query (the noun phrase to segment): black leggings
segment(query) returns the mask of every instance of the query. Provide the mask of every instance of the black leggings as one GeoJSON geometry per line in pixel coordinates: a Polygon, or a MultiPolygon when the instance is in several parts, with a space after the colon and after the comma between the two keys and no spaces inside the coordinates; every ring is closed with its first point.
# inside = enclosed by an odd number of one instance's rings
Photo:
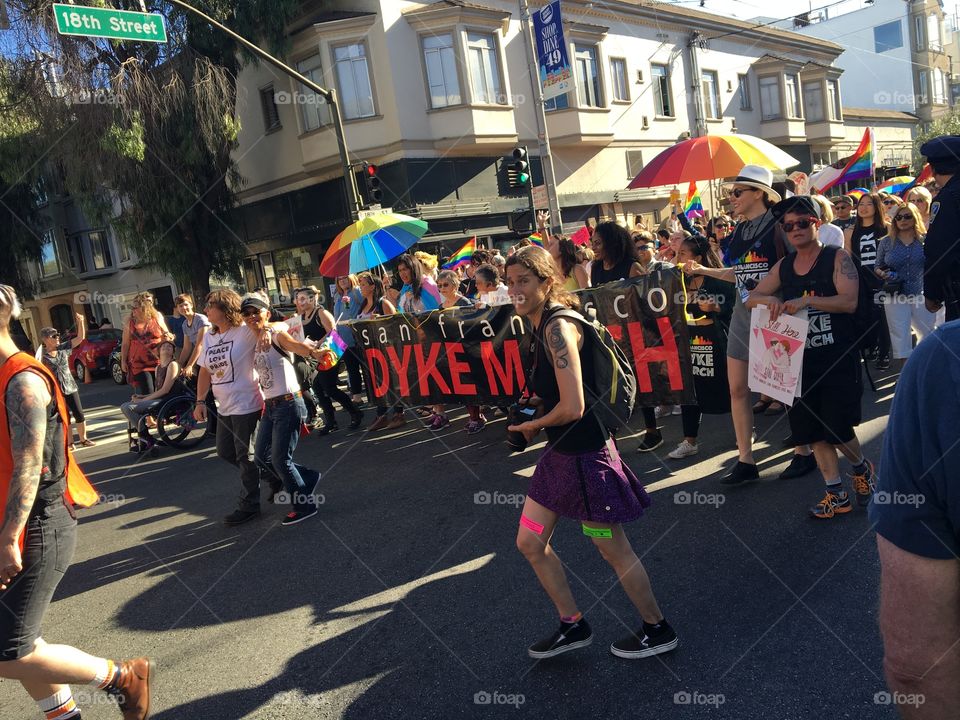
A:
{"type": "Polygon", "coordinates": [[[329,424],[335,424],[335,411],[333,405],[334,400],[340,403],[343,408],[352,415],[357,415],[359,411],[352,401],[349,395],[338,387],[337,382],[340,367],[339,363],[328,370],[318,370],[312,386],[318,403],[323,413],[325,422],[329,424]]]}
{"type": "Polygon", "coordinates": [[[684,437],[697,438],[701,422],[702,414],[698,405],[681,405],[682,426],[684,437]]]}
{"type": "Polygon", "coordinates": [[[307,423],[311,422],[316,416],[318,404],[314,393],[312,384],[315,380],[315,366],[304,358],[296,355],[293,365],[307,411],[307,423]]]}
{"type": "Polygon", "coordinates": [[[82,407],[79,392],[75,390],[75,392],[63,395],[70,414],[75,422],[79,424],[85,422],[85,418],[82,407]]]}
{"type": "Polygon", "coordinates": [[[349,347],[343,357],[343,361],[346,367],[349,383],[350,393],[354,395],[361,394],[363,387],[363,379],[361,371],[361,359],[358,351],[356,347],[349,347]]]}

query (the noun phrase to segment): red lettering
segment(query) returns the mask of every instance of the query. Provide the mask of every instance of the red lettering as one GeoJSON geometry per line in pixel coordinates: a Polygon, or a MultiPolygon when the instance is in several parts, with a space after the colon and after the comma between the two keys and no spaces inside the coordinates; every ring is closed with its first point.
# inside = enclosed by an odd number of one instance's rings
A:
{"type": "MultiPolygon", "coordinates": [[[[662,343],[662,346],[646,347],[643,335],[643,325],[639,322],[631,322],[627,325],[638,384],[639,392],[650,393],[653,389],[648,364],[665,362],[671,390],[684,390],[679,354],[670,318],[661,316],[656,320],[662,343]]],[[[611,327],[611,334],[616,338],[611,327]]]]}
{"type": "Polygon", "coordinates": [[[493,341],[483,341],[480,346],[481,356],[486,374],[488,385],[491,395],[501,395],[497,379],[503,388],[502,394],[512,397],[515,393],[514,386],[515,379],[518,387],[523,385],[523,371],[520,358],[519,343],[516,339],[504,340],[503,347],[506,368],[501,362],[494,350],[493,341]]]}
{"type": "Polygon", "coordinates": [[[403,352],[402,359],[397,355],[396,348],[392,345],[387,347],[387,354],[391,363],[397,371],[399,382],[399,393],[401,397],[409,397],[410,393],[410,381],[408,375],[408,369],[411,357],[411,346],[407,345],[403,346],[402,351],[403,352]]]}
{"type": "Polygon", "coordinates": [[[374,348],[366,349],[367,363],[370,377],[373,382],[373,391],[374,397],[382,397],[386,394],[389,387],[389,376],[386,359],[382,351],[374,348]],[[375,366],[379,365],[380,374],[379,378],[375,366]]]}
{"type": "Polygon", "coordinates": [[[457,357],[458,353],[465,353],[463,343],[445,343],[446,352],[450,371],[454,394],[459,395],[477,395],[477,389],[475,385],[470,383],[464,383],[460,375],[466,373],[469,377],[470,367],[466,361],[462,360],[457,357]]]}
{"type": "Polygon", "coordinates": [[[441,393],[449,395],[451,391],[449,386],[437,369],[437,359],[442,348],[440,343],[431,343],[428,357],[424,357],[423,346],[418,344],[414,346],[418,375],[418,381],[420,394],[425,397],[430,395],[427,379],[432,379],[441,393]]]}

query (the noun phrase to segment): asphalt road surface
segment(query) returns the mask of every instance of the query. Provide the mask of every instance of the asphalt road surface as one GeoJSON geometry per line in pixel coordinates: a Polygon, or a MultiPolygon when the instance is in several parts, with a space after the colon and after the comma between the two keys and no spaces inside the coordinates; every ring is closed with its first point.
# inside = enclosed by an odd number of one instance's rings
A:
{"type": "MultiPolygon", "coordinates": [[[[879,570],[874,535],[863,509],[827,522],[809,519],[805,510],[823,495],[819,473],[788,482],[774,479],[790,458],[785,415],[757,421],[762,481],[723,492],[718,477],[736,459],[729,417],[706,417],[698,456],[675,462],[665,457],[680,439],[680,417],[662,420],[665,443],[655,454],[637,454],[638,435],[620,439],[621,451],[652,493],[655,505],[626,531],[650,573],[658,600],[682,640],[678,651],[633,663],[611,656],[607,646],[640,623],[612,573],[574,521],[562,521],[553,539],[581,608],[595,630],[593,646],[539,663],[527,657],[526,646],[556,629],[555,612],[514,543],[523,495],[541,446],[511,456],[504,445],[505,423],[500,416],[478,435],[464,434],[465,412],[438,434],[411,418],[403,430],[306,437],[298,448],[297,461],[323,471],[321,514],[293,528],[279,527],[286,509],[264,503],[262,518],[237,528],[224,528],[220,518],[233,509],[239,485],[235,470],[216,458],[210,441],[189,452],[164,451],[140,462],[126,450],[125,423],[117,408],[129,391],[103,379],[80,389],[98,447],[78,451],[78,458],[103,497],[100,505],[82,513],[77,553],[45,620],[44,639],[114,658],[150,654],[159,664],[153,716],[159,720],[262,718],[483,718],[527,716],[573,718],[895,718],[885,699],[877,618],[879,570]]],[[[870,457],[877,459],[894,386],[890,376],[864,395],[864,422],[858,431],[870,457]]],[[[0,717],[39,718],[37,709],[18,685],[0,680],[0,717]]],[[[85,688],[75,688],[85,718],[119,718],[115,705],[85,688]]]]}

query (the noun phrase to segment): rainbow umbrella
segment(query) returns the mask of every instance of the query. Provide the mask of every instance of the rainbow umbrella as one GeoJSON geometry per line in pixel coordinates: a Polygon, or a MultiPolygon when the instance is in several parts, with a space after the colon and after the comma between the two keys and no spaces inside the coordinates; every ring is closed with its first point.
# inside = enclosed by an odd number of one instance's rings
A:
{"type": "Polygon", "coordinates": [[[915,178],[911,176],[896,176],[885,181],[879,186],[878,191],[884,193],[899,194],[909,187],[914,182],[915,178]]]}
{"type": "Polygon", "coordinates": [[[628,189],[670,185],[738,176],[744,165],[753,164],[772,169],[783,169],[799,165],[799,161],[768,142],[759,138],[747,135],[708,135],[683,141],[663,151],[653,158],[629,184],[628,189]]]}
{"type": "Polygon", "coordinates": [[[401,254],[418,242],[427,231],[427,222],[397,213],[382,213],[368,216],[357,221],[345,229],[335,238],[320,264],[321,275],[332,277],[361,272],[385,263],[401,254]]]}
{"type": "Polygon", "coordinates": [[[855,203],[864,195],[870,193],[869,189],[863,188],[855,188],[845,194],[851,197],[855,203]]]}

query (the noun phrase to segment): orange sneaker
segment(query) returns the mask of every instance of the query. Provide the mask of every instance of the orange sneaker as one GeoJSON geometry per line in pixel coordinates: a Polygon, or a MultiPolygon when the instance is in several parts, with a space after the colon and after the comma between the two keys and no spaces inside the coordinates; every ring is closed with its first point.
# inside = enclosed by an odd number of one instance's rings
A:
{"type": "Polygon", "coordinates": [[[811,517],[822,519],[829,519],[834,517],[835,515],[848,513],[853,510],[848,493],[844,490],[839,493],[835,493],[828,490],[823,500],[809,510],[811,517]]]}

